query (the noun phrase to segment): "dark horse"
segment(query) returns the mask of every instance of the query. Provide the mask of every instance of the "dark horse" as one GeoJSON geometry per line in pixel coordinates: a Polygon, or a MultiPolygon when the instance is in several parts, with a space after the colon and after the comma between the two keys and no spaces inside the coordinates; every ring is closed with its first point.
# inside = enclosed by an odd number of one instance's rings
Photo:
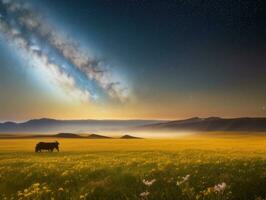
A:
{"type": "Polygon", "coordinates": [[[52,152],[53,152],[54,148],[55,149],[59,152],[59,144],[56,140],[56,142],[39,142],[37,145],[36,143],[35,152],[41,152],[42,150],[46,150],[52,152]]]}

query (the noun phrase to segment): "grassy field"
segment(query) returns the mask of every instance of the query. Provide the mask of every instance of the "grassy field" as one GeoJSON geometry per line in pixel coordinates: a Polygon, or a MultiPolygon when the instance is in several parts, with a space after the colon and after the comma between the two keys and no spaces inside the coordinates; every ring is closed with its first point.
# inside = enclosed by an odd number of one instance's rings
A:
{"type": "Polygon", "coordinates": [[[131,140],[111,139],[97,140],[75,139],[59,139],[61,151],[52,153],[34,153],[34,146],[39,141],[49,141],[49,139],[0,139],[0,199],[34,199],[38,200],[85,199],[111,199],[115,200],[124,199],[152,199],[157,200],[164,199],[206,200],[211,199],[260,200],[266,197],[266,137],[262,136],[233,135],[227,136],[220,134],[217,136],[210,135],[202,137],[191,136],[177,139],[167,140],[157,139],[131,140]]]}

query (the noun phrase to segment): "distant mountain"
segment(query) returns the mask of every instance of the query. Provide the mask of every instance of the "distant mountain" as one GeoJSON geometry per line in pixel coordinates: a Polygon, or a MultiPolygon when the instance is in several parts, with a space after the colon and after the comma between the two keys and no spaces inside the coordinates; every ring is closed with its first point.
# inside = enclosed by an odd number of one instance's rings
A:
{"type": "Polygon", "coordinates": [[[96,133],[99,131],[103,132],[105,131],[128,130],[139,130],[143,131],[148,130],[163,130],[182,131],[180,130],[195,131],[266,131],[266,118],[236,118],[226,119],[217,117],[201,118],[196,117],[190,119],[171,121],[145,120],[58,120],[45,118],[39,119],[30,120],[26,122],[20,123],[10,122],[0,123],[0,133],[6,134],[13,133],[35,133],[37,137],[40,134],[51,134],[60,133],[57,137],[64,137],[60,134],[66,134],[70,133],[74,135],[64,135],[67,137],[82,137],[73,133],[85,133],[92,132],[96,133]]]}
{"type": "Polygon", "coordinates": [[[189,118],[191,119],[173,121],[154,124],[150,125],[146,125],[138,127],[137,130],[169,130],[180,131],[184,130],[189,131],[266,131],[266,118],[235,118],[227,119],[216,117],[203,118],[199,118],[195,117],[197,118],[189,118]]]}
{"type": "Polygon", "coordinates": [[[89,135],[87,138],[90,139],[110,139],[111,137],[100,135],[94,134],[89,135]]]}
{"type": "Polygon", "coordinates": [[[13,139],[11,138],[15,139],[28,138],[26,139],[31,138],[86,138],[79,135],[71,133],[59,133],[57,134],[36,134],[32,135],[34,134],[29,135],[19,134],[13,135],[15,134],[0,134],[0,139],[13,139]]]}
{"type": "Polygon", "coordinates": [[[21,123],[10,122],[0,123],[0,133],[33,133],[31,132],[38,133],[45,133],[68,132],[76,132],[74,133],[83,132],[94,132],[108,130],[115,130],[135,127],[144,125],[157,123],[163,121],[153,120],[60,120],[45,118],[40,119],[35,119],[31,120],[21,123]]]}
{"type": "Polygon", "coordinates": [[[61,138],[84,138],[81,136],[76,134],[70,133],[59,133],[55,135],[54,136],[54,137],[61,138]]]}
{"type": "Polygon", "coordinates": [[[38,138],[42,139],[47,138],[52,139],[50,138],[59,139],[64,139],[62,138],[69,139],[143,139],[141,138],[128,135],[124,135],[124,136],[118,138],[116,137],[110,137],[102,135],[95,134],[91,134],[87,136],[82,136],[77,134],[69,133],[59,133],[57,134],[49,134],[43,135],[45,134],[34,135],[30,135],[16,134],[18,135],[10,134],[0,134],[0,139],[25,139],[34,138],[38,138]]]}
{"type": "Polygon", "coordinates": [[[119,138],[121,139],[142,139],[142,138],[129,135],[123,135],[123,136],[119,138]]]}

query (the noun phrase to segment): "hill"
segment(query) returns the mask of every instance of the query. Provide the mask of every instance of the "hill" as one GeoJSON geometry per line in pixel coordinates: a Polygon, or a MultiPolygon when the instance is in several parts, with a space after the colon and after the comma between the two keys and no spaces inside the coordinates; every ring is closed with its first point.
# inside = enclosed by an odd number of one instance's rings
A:
{"type": "Polygon", "coordinates": [[[163,121],[155,120],[59,120],[53,119],[44,118],[40,119],[35,119],[20,123],[10,122],[0,123],[0,133],[41,133],[74,132],[93,132],[109,130],[114,130],[130,128],[143,125],[157,123],[163,121]]]}
{"type": "Polygon", "coordinates": [[[92,134],[88,136],[82,136],[77,134],[69,133],[59,133],[57,134],[51,134],[41,135],[43,134],[37,135],[23,135],[19,134],[15,135],[11,134],[6,134],[0,135],[0,139],[22,139],[39,138],[61,138],[76,139],[74,138],[81,139],[112,139],[112,137],[104,136],[102,135],[92,134]]]}
{"type": "Polygon", "coordinates": [[[111,139],[111,137],[100,135],[94,134],[89,135],[87,138],[90,139],[111,139]]]}
{"type": "Polygon", "coordinates": [[[121,139],[142,139],[142,138],[129,135],[123,135],[123,136],[119,138],[121,139]]]}
{"type": "Polygon", "coordinates": [[[236,118],[226,119],[217,117],[201,118],[195,117],[197,118],[189,118],[191,119],[173,121],[154,124],[150,125],[146,125],[138,127],[137,130],[173,130],[177,131],[181,130],[192,131],[266,131],[266,118],[236,118]]]}
{"type": "Polygon", "coordinates": [[[92,132],[116,130],[139,130],[144,131],[148,130],[157,131],[162,131],[166,130],[175,131],[180,131],[184,130],[189,131],[258,131],[266,131],[266,118],[232,118],[228,119],[216,117],[202,118],[195,117],[190,119],[170,121],[142,120],[58,120],[45,118],[39,119],[30,120],[26,122],[20,123],[10,122],[0,123],[0,133],[6,134],[13,133],[35,133],[36,137],[40,134],[46,133],[47,134],[60,133],[55,137],[64,137],[63,134],[70,133],[73,135],[68,134],[64,136],[71,138],[77,138],[82,136],[72,134],[74,133],[81,132],[85,133],[88,132],[92,132]]]}
{"type": "Polygon", "coordinates": [[[84,138],[81,136],[76,134],[70,133],[59,133],[55,135],[52,137],[65,138],[84,138]]]}

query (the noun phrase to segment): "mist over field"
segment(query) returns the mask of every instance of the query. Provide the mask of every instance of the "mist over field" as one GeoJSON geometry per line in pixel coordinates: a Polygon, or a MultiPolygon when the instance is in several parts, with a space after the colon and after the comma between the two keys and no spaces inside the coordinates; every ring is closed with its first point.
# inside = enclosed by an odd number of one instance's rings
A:
{"type": "Polygon", "coordinates": [[[174,138],[191,135],[199,135],[209,133],[214,133],[224,132],[239,134],[264,134],[266,131],[266,118],[220,118],[216,117],[202,118],[195,117],[190,119],[170,121],[154,120],[65,120],[45,119],[47,118],[31,120],[25,122],[19,123],[10,122],[0,123],[0,137],[11,135],[16,136],[22,136],[24,135],[41,137],[42,135],[47,136],[52,135],[56,138],[56,135],[61,133],[72,134],[72,136],[89,135],[94,134],[112,137],[120,137],[124,135],[130,135],[145,138],[174,138]]]}

